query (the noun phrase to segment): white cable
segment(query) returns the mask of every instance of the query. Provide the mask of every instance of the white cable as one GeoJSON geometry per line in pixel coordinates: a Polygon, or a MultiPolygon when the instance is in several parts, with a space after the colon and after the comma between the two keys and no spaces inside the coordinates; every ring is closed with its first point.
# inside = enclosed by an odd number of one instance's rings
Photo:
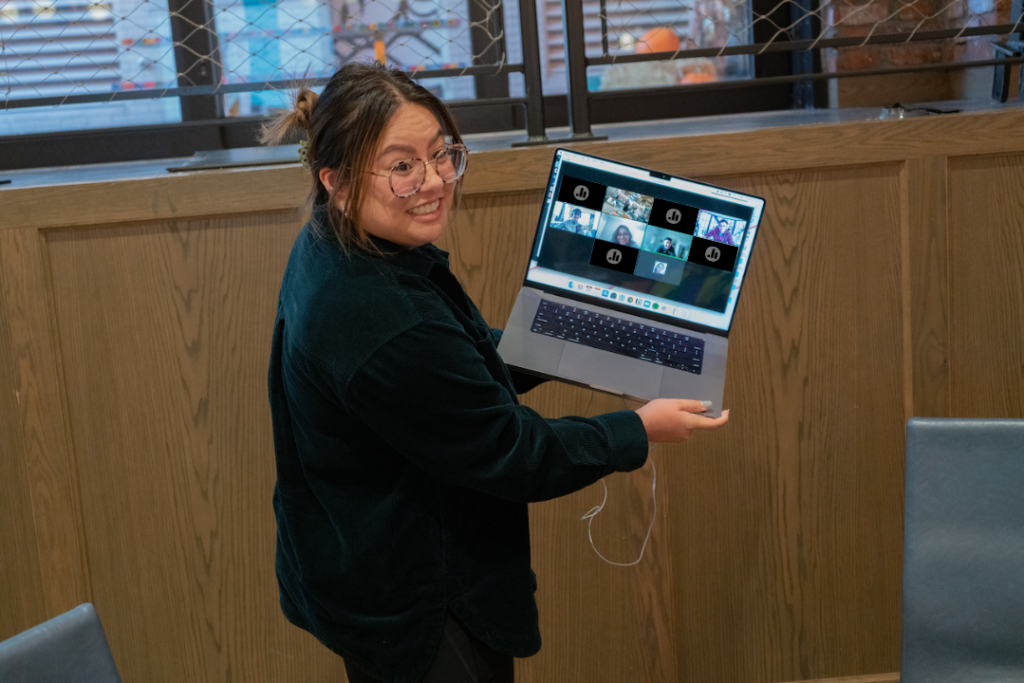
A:
{"type": "Polygon", "coordinates": [[[588,520],[588,537],[592,547],[597,555],[608,564],[623,567],[634,566],[641,561],[651,534],[657,513],[657,505],[655,493],[657,475],[654,460],[650,457],[655,447],[650,446],[648,460],[650,461],[653,476],[652,487],[652,500],[654,509],[651,521],[638,558],[634,562],[623,563],[615,562],[607,559],[597,549],[592,536],[592,523],[595,516],[603,509],[608,497],[608,490],[603,478],[600,480],[604,489],[604,496],[602,502],[582,516],[581,520],[588,520]]]}

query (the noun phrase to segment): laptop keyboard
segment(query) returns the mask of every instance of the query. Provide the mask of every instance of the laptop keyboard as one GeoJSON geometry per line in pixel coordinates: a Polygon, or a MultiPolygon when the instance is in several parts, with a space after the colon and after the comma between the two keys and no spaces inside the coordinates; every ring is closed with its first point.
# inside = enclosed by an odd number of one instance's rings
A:
{"type": "Polygon", "coordinates": [[[628,321],[582,308],[542,300],[531,326],[531,332],[538,333],[693,373],[700,374],[704,352],[704,340],[694,336],[679,334],[657,327],[628,321]]]}

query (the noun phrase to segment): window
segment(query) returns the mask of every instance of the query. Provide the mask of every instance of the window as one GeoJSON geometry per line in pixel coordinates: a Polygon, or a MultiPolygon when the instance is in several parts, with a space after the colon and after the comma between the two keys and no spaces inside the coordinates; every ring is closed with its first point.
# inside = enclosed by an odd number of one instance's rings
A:
{"type": "MultiPolygon", "coordinates": [[[[378,59],[410,71],[447,68],[464,68],[473,64],[473,50],[465,0],[405,3],[303,0],[214,0],[214,17],[223,57],[223,83],[228,84],[285,82],[304,76],[327,78],[342,63],[378,59]]],[[[276,90],[234,93],[225,96],[225,111],[229,116],[265,114],[269,109],[287,105],[286,91],[276,90]]],[[[474,98],[474,83],[471,77],[428,79],[422,83],[444,100],[474,98]]]]}
{"type": "MultiPolygon", "coordinates": [[[[583,5],[587,57],[598,57],[606,52],[613,57],[631,54],[746,44],[752,43],[752,14],[749,0],[698,0],[694,3],[677,0],[606,0],[605,4],[594,0],[586,0],[583,5]]],[[[682,59],[665,62],[652,62],[588,67],[587,88],[592,91],[670,85],[711,80],[753,78],[753,58],[749,54],[731,57],[682,59]]],[[[566,90],[564,33],[560,0],[541,0],[544,91],[548,94],[564,94],[566,90]]]]}
{"type": "Polygon", "coordinates": [[[0,9],[0,92],[4,92],[5,107],[0,107],[0,135],[4,135],[175,122],[182,120],[177,98],[109,101],[111,93],[144,90],[156,91],[176,86],[173,48],[166,0],[105,0],[97,3],[84,0],[7,0],[0,9]],[[39,101],[39,106],[28,108],[14,107],[25,101],[39,101]],[[98,101],[73,103],[75,98],[91,97],[98,101]]]}
{"type": "MultiPolygon", "coordinates": [[[[20,134],[132,129],[133,143],[118,147],[116,131],[105,145],[106,161],[114,148],[124,159],[186,154],[217,145],[252,146],[259,117],[288,104],[290,86],[303,77],[322,82],[344,62],[380,59],[413,73],[419,82],[452,105],[465,131],[522,129],[525,96],[524,61],[539,62],[547,126],[566,124],[566,29],[561,0],[0,0],[0,148],[9,148],[20,134]],[[536,48],[524,53],[520,17],[524,7],[537,18],[536,48]],[[162,123],[160,145],[138,137],[152,125],[162,123]]],[[[582,42],[586,60],[583,98],[593,123],[817,106],[859,106],[988,96],[993,68],[953,71],[949,66],[994,58],[992,43],[1020,21],[1020,7],[1007,0],[783,0],[574,0],[582,11],[582,42]],[[866,70],[888,72],[868,78],[824,79],[866,70]],[[636,88],[653,88],[641,107],[635,106],[636,88]],[[678,57],[643,61],[644,53],[678,53],[678,57]],[[800,41],[813,49],[786,50],[788,41],[800,41]]],[[[48,163],[86,163],[88,144],[79,144],[80,157],[68,157],[68,148],[53,142],[49,154],[21,153],[20,160],[45,157],[48,163]]]]}

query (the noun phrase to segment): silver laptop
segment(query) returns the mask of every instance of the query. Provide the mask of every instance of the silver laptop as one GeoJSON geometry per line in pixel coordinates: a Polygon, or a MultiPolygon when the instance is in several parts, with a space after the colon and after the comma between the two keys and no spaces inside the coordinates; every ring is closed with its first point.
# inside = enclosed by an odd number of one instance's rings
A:
{"type": "Polygon", "coordinates": [[[506,364],[519,370],[642,400],[658,398],[689,398],[711,402],[710,415],[721,414],[729,331],[764,207],[764,199],[565,149],[557,149],[525,278],[498,348],[506,364]]]}

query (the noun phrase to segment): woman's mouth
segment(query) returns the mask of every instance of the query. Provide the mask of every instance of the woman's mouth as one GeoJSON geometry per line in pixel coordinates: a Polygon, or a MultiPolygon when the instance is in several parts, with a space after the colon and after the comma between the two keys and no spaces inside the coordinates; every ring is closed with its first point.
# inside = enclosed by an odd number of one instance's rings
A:
{"type": "Polygon", "coordinates": [[[424,216],[436,212],[440,204],[440,199],[428,204],[424,204],[409,210],[410,213],[416,216],[424,216]]]}

